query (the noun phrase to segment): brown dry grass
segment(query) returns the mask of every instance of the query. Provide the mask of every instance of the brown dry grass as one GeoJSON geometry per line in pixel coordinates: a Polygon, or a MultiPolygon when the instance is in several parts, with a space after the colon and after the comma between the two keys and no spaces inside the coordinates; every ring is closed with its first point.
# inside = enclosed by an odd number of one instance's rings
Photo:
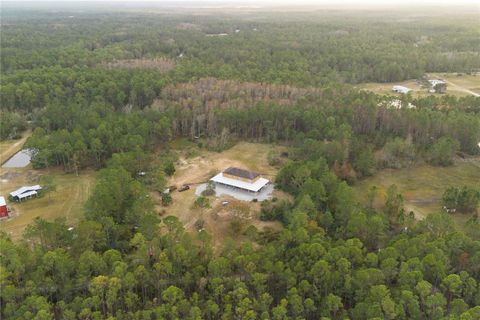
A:
{"type": "Polygon", "coordinates": [[[162,73],[165,73],[171,70],[175,67],[175,62],[172,60],[164,58],[160,58],[150,59],[142,58],[144,59],[131,59],[117,60],[110,62],[104,64],[105,67],[109,69],[153,69],[157,70],[162,73]]]}
{"type": "MultiPolygon", "coordinates": [[[[165,210],[165,215],[172,215],[178,217],[188,231],[195,230],[195,222],[201,218],[204,222],[204,228],[211,234],[214,247],[219,248],[224,242],[225,238],[231,237],[241,241],[242,237],[233,234],[230,225],[235,218],[235,208],[246,204],[250,209],[248,216],[239,218],[244,226],[253,225],[261,231],[267,227],[277,230],[281,228],[280,222],[264,222],[259,220],[260,203],[250,203],[237,200],[227,196],[218,197],[210,197],[211,208],[205,209],[193,209],[192,206],[196,198],[195,191],[197,184],[205,182],[213,175],[230,166],[235,166],[259,172],[269,179],[273,180],[278,170],[268,164],[267,155],[270,150],[274,149],[280,152],[284,147],[253,143],[242,142],[229,149],[219,153],[201,150],[201,155],[193,158],[187,158],[182,154],[183,150],[177,150],[179,154],[179,159],[176,164],[176,172],[168,181],[169,185],[174,185],[178,187],[184,184],[190,184],[192,189],[182,192],[172,191],[173,204],[165,208],[160,205],[160,197],[157,193],[153,195],[158,212],[165,210]],[[222,201],[228,201],[228,205],[223,205],[222,201]]],[[[286,198],[289,196],[282,192],[275,190],[273,195],[279,198],[286,198]]]]}
{"type": "Polygon", "coordinates": [[[6,198],[11,217],[0,222],[0,230],[7,233],[14,239],[20,238],[26,226],[32,222],[36,217],[41,217],[48,220],[52,220],[58,217],[65,217],[68,223],[76,223],[83,214],[83,208],[84,204],[90,195],[95,179],[94,171],[83,172],[78,176],[71,174],[66,174],[59,169],[39,170],[35,170],[28,166],[24,168],[0,168],[0,194],[6,198]],[[52,176],[56,185],[56,190],[52,192],[46,193],[43,197],[31,199],[21,203],[12,202],[7,199],[9,193],[25,185],[29,185],[41,183],[41,176],[52,176]]]}
{"type": "MultiPolygon", "coordinates": [[[[457,76],[457,74],[451,73],[445,73],[433,74],[427,74],[427,78],[431,79],[438,78],[444,79],[447,83],[447,94],[460,97],[465,96],[472,95],[472,93],[480,93],[480,75],[463,75],[457,76]]],[[[354,86],[357,88],[363,90],[371,91],[378,94],[387,95],[392,95],[401,96],[391,91],[394,85],[400,85],[412,89],[412,97],[425,97],[431,95],[426,88],[422,88],[415,79],[400,82],[388,83],[365,83],[354,86]]],[[[437,96],[439,94],[432,94],[437,96]]]]}

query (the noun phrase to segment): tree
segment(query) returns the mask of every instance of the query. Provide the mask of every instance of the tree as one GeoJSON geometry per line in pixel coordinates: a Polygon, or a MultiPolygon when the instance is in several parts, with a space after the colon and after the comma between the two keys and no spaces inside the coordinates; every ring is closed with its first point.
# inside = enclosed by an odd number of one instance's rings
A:
{"type": "Polygon", "coordinates": [[[457,140],[447,137],[443,137],[433,143],[430,149],[429,154],[429,161],[434,165],[444,166],[448,166],[453,164],[453,158],[455,154],[459,149],[459,143],[457,140]]]}
{"type": "Polygon", "coordinates": [[[43,190],[48,193],[49,197],[49,201],[51,202],[51,193],[56,191],[57,185],[54,176],[50,175],[45,175],[41,177],[41,182],[43,186],[43,190]]]}
{"type": "Polygon", "coordinates": [[[175,172],[175,167],[172,161],[168,161],[164,166],[164,171],[168,176],[172,176],[175,172]]]}
{"type": "Polygon", "coordinates": [[[445,207],[449,209],[455,209],[461,212],[475,212],[480,202],[480,192],[474,188],[467,186],[463,186],[461,187],[450,187],[446,189],[442,197],[442,201],[445,207]]]}

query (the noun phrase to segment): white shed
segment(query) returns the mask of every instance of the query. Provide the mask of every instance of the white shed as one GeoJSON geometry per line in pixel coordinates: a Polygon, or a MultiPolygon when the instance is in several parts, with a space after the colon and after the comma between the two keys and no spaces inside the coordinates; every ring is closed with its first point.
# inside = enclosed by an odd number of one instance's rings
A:
{"type": "Polygon", "coordinates": [[[397,93],[406,94],[412,90],[408,88],[403,86],[397,85],[396,85],[392,87],[392,91],[397,93]]]}

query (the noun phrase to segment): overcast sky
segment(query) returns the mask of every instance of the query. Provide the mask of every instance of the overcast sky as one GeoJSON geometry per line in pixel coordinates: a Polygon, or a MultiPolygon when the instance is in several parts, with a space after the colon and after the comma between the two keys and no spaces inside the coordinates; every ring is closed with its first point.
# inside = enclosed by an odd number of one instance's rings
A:
{"type": "Polygon", "coordinates": [[[320,5],[329,4],[344,5],[353,4],[357,5],[362,4],[373,5],[402,5],[407,4],[411,5],[418,4],[420,5],[425,4],[459,5],[457,4],[472,4],[480,6],[480,0],[259,0],[185,0],[115,0],[108,1],[102,0],[88,0],[84,1],[72,0],[22,0],[8,1],[1,1],[4,2],[30,2],[34,3],[47,2],[129,2],[136,3],[149,2],[166,3],[170,4],[174,3],[183,4],[189,3],[226,4],[237,4],[260,5],[264,4],[293,5],[320,5]]]}

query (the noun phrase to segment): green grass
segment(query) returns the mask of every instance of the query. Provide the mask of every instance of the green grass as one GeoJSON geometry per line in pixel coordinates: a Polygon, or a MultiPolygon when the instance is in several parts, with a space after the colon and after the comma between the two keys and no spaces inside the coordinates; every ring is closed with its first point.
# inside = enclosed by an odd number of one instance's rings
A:
{"type": "Polygon", "coordinates": [[[14,210],[14,216],[8,220],[0,222],[0,231],[5,231],[14,239],[18,239],[27,225],[31,223],[37,216],[48,220],[52,220],[58,217],[65,217],[68,223],[75,224],[83,214],[83,207],[93,188],[95,179],[94,172],[88,172],[82,173],[78,176],[71,174],[66,174],[57,170],[50,173],[43,170],[37,170],[23,169],[23,174],[12,179],[7,183],[2,183],[2,194],[6,195],[22,185],[27,185],[32,184],[27,177],[28,172],[43,175],[53,175],[56,186],[56,190],[48,193],[39,198],[31,199],[21,203],[12,202],[7,200],[8,206],[14,210]]]}
{"type": "MultiPolygon", "coordinates": [[[[366,195],[370,186],[374,185],[378,187],[378,194],[375,200],[375,207],[380,209],[384,205],[386,189],[394,183],[403,196],[405,201],[405,208],[407,212],[414,211],[417,218],[421,219],[431,213],[438,212],[442,209],[441,198],[445,189],[451,186],[458,186],[467,185],[480,187],[480,158],[464,161],[458,161],[454,166],[446,167],[434,167],[426,165],[417,166],[412,168],[398,169],[388,169],[382,170],[370,178],[360,181],[354,187],[357,198],[360,203],[366,203],[366,195]]],[[[468,215],[456,214],[452,216],[460,224],[468,219],[468,215]]]]}

